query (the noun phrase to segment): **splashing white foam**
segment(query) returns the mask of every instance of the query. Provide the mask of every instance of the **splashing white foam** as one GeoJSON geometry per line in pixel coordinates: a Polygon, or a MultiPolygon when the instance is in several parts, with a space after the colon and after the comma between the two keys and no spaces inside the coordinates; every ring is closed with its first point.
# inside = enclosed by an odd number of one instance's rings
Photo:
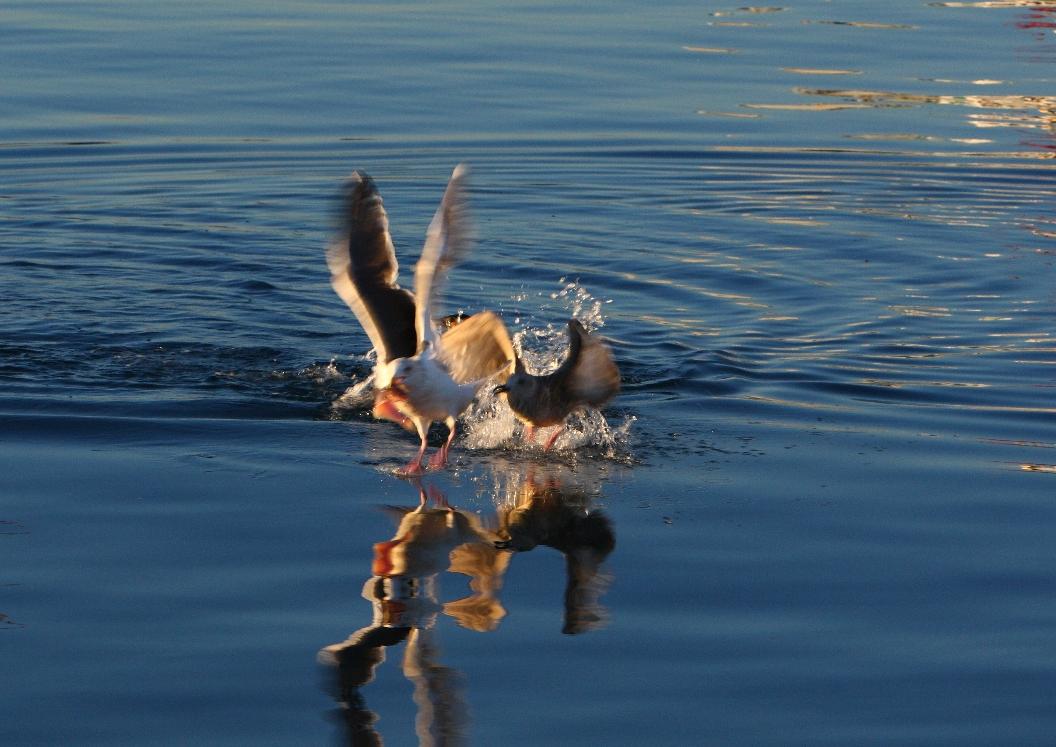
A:
{"type": "Polygon", "coordinates": [[[331,403],[331,412],[340,413],[352,410],[361,410],[371,405],[373,401],[373,374],[369,374],[362,380],[355,383],[331,403]]]}
{"type": "Polygon", "coordinates": [[[308,379],[316,383],[321,384],[333,381],[338,381],[348,379],[347,375],[340,371],[336,364],[336,360],[332,359],[328,364],[312,364],[302,369],[298,372],[298,376],[308,379]]]}
{"type": "Polygon", "coordinates": [[[560,281],[564,287],[558,292],[551,294],[551,298],[560,302],[568,309],[568,315],[577,319],[581,322],[588,332],[592,332],[604,325],[605,321],[602,311],[603,301],[595,298],[577,281],[568,282],[564,277],[560,281]]]}
{"type": "MultiPolygon", "coordinates": [[[[508,448],[529,451],[542,451],[542,446],[555,428],[537,429],[535,443],[526,443],[521,435],[522,426],[507,405],[487,386],[463,417],[462,428],[464,447],[473,450],[508,448]]],[[[610,425],[598,410],[588,409],[570,414],[562,432],[551,449],[555,453],[570,453],[583,449],[593,450],[610,459],[625,459],[630,457],[629,447],[630,434],[635,418],[630,416],[616,426],[610,425]]]]}
{"type": "MultiPolygon", "coordinates": [[[[341,395],[331,402],[331,417],[338,417],[349,411],[358,411],[370,407],[373,402],[373,384],[374,376],[371,372],[361,380],[353,382],[341,395]]],[[[363,356],[355,356],[365,361],[372,367],[376,359],[376,353],[372,350],[363,356]]],[[[333,360],[330,365],[336,369],[333,360]]]]}

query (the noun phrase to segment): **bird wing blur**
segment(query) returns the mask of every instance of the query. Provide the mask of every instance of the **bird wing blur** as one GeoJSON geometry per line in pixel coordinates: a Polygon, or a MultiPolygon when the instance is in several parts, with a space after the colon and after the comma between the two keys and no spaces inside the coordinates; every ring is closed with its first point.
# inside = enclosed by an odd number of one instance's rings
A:
{"type": "Polygon", "coordinates": [[[353,311],[374,347],[379,364],[414,355],[417,345],[414,296],[396,283],[398,265],[382,200],[371,177],[354,171],[346,187],[340,235],[328,246],[326,254],[333,289],[353,311]]]}
{"type": "Polygon", "coordinates": [[[440,204],[427,230],[426,239],[421,256],[415,268],[415,295],[417,303],[417,312],[415,318],[416,340],[419,350],[424,342],[437,345],[437,337],[432,318],[432,306],[434,298],[451,267],[459,261],[468,252],[471,242],[468,214],[465,197],[465,187],[468,170],[464,165],[458,165],[453,172],[440,204]]]}
{"type": "Polygon", "coordinates": [[[620,390],[620,376],[609,346],[596,337],[590,336],[578,321],[574,319],[569,321],[569,336],[579,339],[578,356],[574,359],[567,376],[567,386],[573,400],[584,402],[595,408],[601,407],[620,390]]]}
{"type": "Polygon", "coordinates": [[[509,374],[515,357],[514,349],[506,327],[500,318],[492,311],[484,311],[467,318],[451,327],[442,334],[439,347],[440,355],[455,382],[462,383],[477,381],[497,375],[499,381],[504,381],[509,374]]]}

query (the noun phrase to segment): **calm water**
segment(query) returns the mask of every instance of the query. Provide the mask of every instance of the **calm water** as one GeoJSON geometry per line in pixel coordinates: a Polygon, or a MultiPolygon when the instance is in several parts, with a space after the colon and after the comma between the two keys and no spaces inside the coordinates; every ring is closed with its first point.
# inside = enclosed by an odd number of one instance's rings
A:
{"type": "Polygon", "coordinates": [[[1051,744],[1056,727],[1056,173],[1056,9],[1037,2],[806,2],[754,8],[706,3],[462,3],[8,2],[0,8],[0,300],[0,740],[5,744],[577,744],[1051,744]],[[416,517],[440,539],[416,544],[411,570],[384,577],[374,546],[392,539],[419,489],[391,473],[414,453],[415,439],[342,395],[369,375],[368,340],[329,286],[322,252],[340,179],[355,167],[372,173],[384,195],[406,280],[451,167],[470,162],[479,246],[450,282],[445,310],[498,309],[538,366],[556,362],[571,313],[610,339],[623,373],[624,390],[603,415],[580,422],[552,456],[518,447],[505,417],[482,407],[468,418],[454,468],[425,478],[422,488],[454,506],[416,517]],[[495,551],[490,531],[519,540],[522,552],[495,551]]]}

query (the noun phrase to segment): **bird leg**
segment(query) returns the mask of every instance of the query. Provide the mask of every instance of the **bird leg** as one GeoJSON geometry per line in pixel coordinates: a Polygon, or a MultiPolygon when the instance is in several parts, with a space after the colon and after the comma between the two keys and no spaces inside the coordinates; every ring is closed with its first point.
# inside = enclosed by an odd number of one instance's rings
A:
{"type": "Polygon", "coordinates": [[[523,435],[525,443],[530,444],[534,444],[535,440],[535,426],[531,424],[525,424],[523,431],[523,435]]]}
{"type": "Polygon", "coordinates": [[[430,461],[430,467],[439,469],[445,467],[447,463],[449,450],[456,433],[456,421],[452,418],[446,421],[449,429],[449,434],[447,439],[430,461]]]}
{"type": "Polygon", "coordinates": [[[397,472],[404,476],[413,476],[422,474],[423,470],[421,464],[426,447],[426,443],[424,438],[415,458],[397,472]]]}
{"type": "Polygon", "coordinates": [[[562,423],[554,432],[545,443],[543,448],[544,452],[549,451],[559,436],[563,433],[564,429],[564,425],[562,423]]]}
{"type": "Polygon", "coordinates": [[[428,485],[428,497],[432,500],[434,505],[440,508],[451,510],[452,508],[448,502],[445,495],[439,489],[432,485],[428,485]]]}
{"type": "Polygon", "coordinates": [[[421,440],[420,447],[415,458],[410,461],[402,470],[399,470],[397,474],[404,476],[414,476],[422,474],[423,470],[421,464],[427,445],[426,439],[428,422],[424,428],[416,424],[421,440]]]}

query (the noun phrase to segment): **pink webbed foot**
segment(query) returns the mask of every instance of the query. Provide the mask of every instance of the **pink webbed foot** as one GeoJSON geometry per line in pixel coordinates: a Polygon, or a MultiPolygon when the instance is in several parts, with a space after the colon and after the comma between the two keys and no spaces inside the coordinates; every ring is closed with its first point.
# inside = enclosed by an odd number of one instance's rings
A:
{"type": "Polygon", "coordinates": [[[430,468],[435,469],[441,469],[447,466],[447,454],[445,448],[442,447],[436,451],[429,461],[430,468]]]}
{"type": "Polygon", "coordinates": [[[415,458],[410,461],[406,466],[396,472],[397,475],[405,477],[411,477],[423,475],[422,460],[426,447],[426,443],[423,436],[420,448],[415,458]]]}
{"type": "Polygon", "coordinates": [[[421,460],[416,458],[403,467],[397,470],[395,474],[405,477],[414,477],[424,475],[424,470],[421,464],[421,460]]]}
{"type": "Polygon", "coordinates": [[[558,438],[563,432],[564,428],[563,425],[558,427],[545,443],[543,448],[544,452],[549,451],[554,444],[558,438]]]}
{"type": "Polygon", "coordinates": [[[449,433],[448,437],[444,443],[430,461],[430,466],[437,469],[444,468],[448,462],[449,451],[456,432],[454,420],[453,419],[448,422],[449,433]]]}

